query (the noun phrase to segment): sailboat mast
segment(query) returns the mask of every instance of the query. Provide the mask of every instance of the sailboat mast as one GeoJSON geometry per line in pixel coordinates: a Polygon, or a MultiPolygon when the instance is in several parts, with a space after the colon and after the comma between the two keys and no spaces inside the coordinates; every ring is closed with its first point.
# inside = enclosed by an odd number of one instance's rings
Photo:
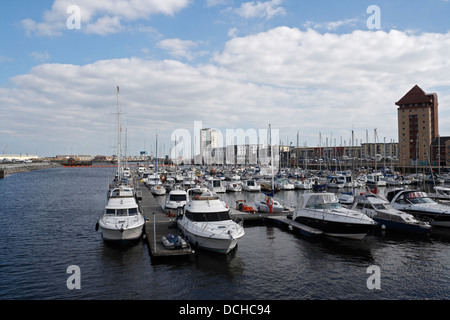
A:
{"type": "Polygon", "coordinates": [[[120,183],[121,179],[121,131],[120,112],[120,107],[119,96],[120,92],[119,90],[119,86],[117,86],[117,132],[118,136],[117,139],[118,153],[117,158],[118,156],[117,165],[118,180],[120,183]]]}
{"type": "Polygon", "coordinates": [[[271,125],[269,122],[269,127],[270,141],[271,159],[271,174],[272,178],[271,182],[272,186],[272,190],[274,193],[274,172],[273,168],[274,164],[273,156],[273,152],[272,137],[271,125]]]}
{"type": "Polygon", "coordinates": [[[156,144],[155,161],[155,183],[157,183],[158,179],[158,135],[156,135],[156,144]]]}

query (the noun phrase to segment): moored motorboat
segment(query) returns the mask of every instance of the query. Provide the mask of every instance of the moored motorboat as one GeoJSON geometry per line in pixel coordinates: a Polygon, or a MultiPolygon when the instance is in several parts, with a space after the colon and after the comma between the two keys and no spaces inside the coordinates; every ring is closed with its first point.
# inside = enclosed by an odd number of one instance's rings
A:
{"type": "Polygon", "coordinates": [[[293,183],[292,183],[287,179],[278,179],[275,183],[275,187],[280,190],[295,190],[295,187],[293,183]]]}
{"type": "Polygon", "coordinates": [[[446,227],[450,227],[450,206],[438,203],[431,199],[426,192],[421,191],[418,189],[395,189],[387,192],[387,200],[391,203],[394,208],[411,214],[419,220],[428,221],[433,226],[446,227]]]}
{"type": "Polygon", "coordinates": [[[240,181],[229,181],[226,187],[226,191],[234,192],[238,192],[242,191],[242,186],[240,181]]]}
{"type": "Polygon", "coordinates": [[[326,183],[329,188],[336,188],[341,189],[339,188],[344,188],[346,181],[345,177],[341,175],[334,175],[330,176],[327,176],[327,181],[326,183]]]}
{"type": "Polygon", "coordinates": [[[376,172],[368,174],[367,173],[367,177],[366,184],[370,186],[385,186],[387,185],[386,181],[383,176],[380,172],[376,172]]]}
{"type": "Polygon", "coordinates": [[[123,178],[123,172],[121,162],[121,131],[119,95],[119,87],[117,87],[117,94],[118,98],[117,109],[117,121],[118,143],[117,147],[118,151],[117,174],[110,188],[105,208],[99,220],[96,225],[96,230],[101,229],[102,237],[105,241],[122,241],[135,240],[141,238],[143,231],[145,220],[141,212],[135,196],[134,189],[124,182],[127,180],[123,178]]]}
{"type": "Polygon", "coordinates": [[[226,254],[232,250],[237,246],[238,242],[245,234],[243,226],[232,220],[230,216],[229,209],[221,200],[217,194],[206,188],[200,188],[196,189],[189,189],[187,192],[187,201],[181,218],[177,219],[178,227],[185,239],[196,247],[224,254],[226,254]]]}
{"type": "Polygon", "coordinates": [[[175,212],[179,209],[183,209],[182,208],[186,203],[187,198],[187,194],[185,190],[179,189],[172,189],[166,197],[164,208],[166,212],[175,212]]]}
{"type": "Polygon", "coordinates": [[[247,179],[242,182],[242,187],[244,191],[253,192],[257,192],[261,191],[261,187],[260,184],[257,183],[256,180],[252,179],[247,179]]]}
{"type": "Polygon", "coordinates": [[[298,205],[292,216],[292,220],[302,224],[321,231],[326,235],[337,237],[341,237],[361,240],[371,231],[375,223],[370,217],[360,212],[344,208],[338,201],[338,199],[334,193],[310,193],[301,195],[298,205]]]}
{"type": "Polygon", "coordinates": [[[217,178],[213,178],[209,180],[208,181],[208,188],[212,191],[218,193],[224,193],[226,192],[226,188],[223,184],[223,182],[221,179],[217,178]]]}
{"type": "Polygon", "coordinates": [[[163,185],[163,184],[159,182],[159,183],[154,184],[150,189],[151,193],[156,196],[166,195],[167,191],[163,185]]]}
{"type": "Polygon", "coordinates": [[[267,213],[280,213],[284,211],[284,206],[277,200],[270,196],[266,196],[265,198],[261,200],[255,201],[255,205],[258,212],[267,213]]]}
{"type": "Polygon", "coordinates": [[[303,180],[298,180],[294,182],[294,185],[296,189],[304,190],[308,190],[312,189],[313,185],[313,182],[309,179],[301,179],[303,180]]]}
{"type": "Polygon", "coordinates": [[[116,188],[111,190],[109,198],[103,214],[98,223],[101,230],[103,239],[107,241],[111,241],[134,240],[139,239],[142,235],[145,220],[133,195],[125,192],[123,194],[120,189],[116,188]]]}
{"type": "Polygon", "coordinates": [[[432,228],[429,223],[415,219],[412,215],[396,209],[384,198],[377,194],[367,193],[355,197],[355,201],[352,207],[352,209],[361,211],[373,219],[381,229],[392,229],[417,233],[428,234],[432,228]]]}
{"type": "Polygon", "coordinates": [[[449,202],[450,200],[450,187],[439,186],[435,186],[434,189],[435,192],[432,193],[428,193],[429,197],[433,199],[445,202],[449,202]]]}

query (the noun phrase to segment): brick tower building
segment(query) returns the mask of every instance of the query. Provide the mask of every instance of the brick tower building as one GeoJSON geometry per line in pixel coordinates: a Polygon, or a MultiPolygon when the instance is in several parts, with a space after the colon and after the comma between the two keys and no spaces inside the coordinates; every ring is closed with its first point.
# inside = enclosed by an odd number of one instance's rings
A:
{"type": "Polygon", "coordinates": [[[438,99],[436,93],[426,94],[419,86],[415,85],[411,90],[402,97],[399,101],[395,103],[398,107],[398,124],[399,146],[399,167],[428,164],[431,160],[430,147],[439,135],[438,120],[438,99]]]}

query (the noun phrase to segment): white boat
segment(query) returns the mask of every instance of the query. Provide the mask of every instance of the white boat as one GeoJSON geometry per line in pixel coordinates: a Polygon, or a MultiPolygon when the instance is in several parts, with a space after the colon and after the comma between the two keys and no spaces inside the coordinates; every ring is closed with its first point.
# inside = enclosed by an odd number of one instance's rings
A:
{"type": "Polygon", "coordinates": [[[180,209],[186,204],[187,198],[187,194],[185,190],[177,189],[172,189],[166,197],[165,206],[165,211],[170,212],[175,212],[179,209],[180,209]]]}
{"type": "Polygon", "coordinates": [[[387,175],[385,179],[387,185],[390,186],[401,186],[405,184],[405,183],[404,179],[400,176],[392,175],[387,175]]]}
{"type": "Polygon", "coordinates": [[[226,191],[234,192],[238,192],[242,191],[242,186],[240,181],[229,181],[226,187],[226,191]]]}
{"type": "Polygon", "coordinates": [[[373,173],[367,174],[367,177],[366,184],[370,186],[386,186],[386,181],[380,172],[377,172],[373,173]]]}
{"type": "Polygon", "coordinates": [[[267,213],[280,213],[284,211],[285,210],[283,205],[277,200],[272,197],[266,196],[265,198],[261,200],[255,201],[255,205],[258,212],[267,213]]]}
{"type": "Polygon", "coordinates": [[[131,177],[131,171],[129,167],[124,167],[122,170],[123,174],[121,175],[126,178],[131,177]]]}
{"type": "Polygon", "coordinates": [[[196,184],[196,183],[193,177],[189,176],[184,176],[182,184],[185,189],[189,189],[194,187],[196,184]]]}
{"type": "Polygon", "coordinates": [[[309,179],[302,179],[294,182],[294,185],[296,189],[305,190],[311,190],[313,186],[313,182],[309,179]]]}
{"type": "Polygon", "coordinates": [[[115,180],[109,192],[106,205],[102,215],[97,224],[96,229],[100,228],[102,233],[102,238],[107,241],[111,241],[134,240],[139,239],[142,235],[145,220],[141,212],[135,197],[134,191],[132,187],[124,184],[123,174],[121,160],[121,131],[119,93],[119,87],[117,87],[117,114],[118,152],[117,175],[115,180]]]}
{"type": "Polygon", "coordinates": [[[243,180],[242,185],[242,187],[244,191],[253,192],[257,192],[261,191],[261,187],[259,183],[257,183],[255,179],[246,179],[248,180],[243,180]]]}
{"type": "Polygon", "coordinates": [[[309,193],[307,194],[302,194],[299,200],[298,205],[292,216],[292,220],[315,229],[321,231],[326,235],[360,240],[364,238],[368,233],[374,227],[375,223],[370,217],[360,212],[353,210],[344,208],[338,201],[338,199],[334,193],[309,193]]]}
{"type": "Polygon", "coordinates": [[[344,188],[346,181],[345,177],[341,175],[332,175],[334,176],[329,176],[328,175],[326,185],[327,183],[327,187],[332,188],[336,188],[341,189],[339,188],[344,188]]]}
{"type": "Polygon", "coordinates": [[[341,193],[338,198],[340,203],[346,205],[346,206],[353,205],[354,201],[354,196],[351,194],[345,193],[341,193]]]}
{"type": "Polygon", "coordinates": [[[150,190],[153,195],[158,196],[165,195],[167,191],[166,190],[162,183],[159,181],[151,187],[150,190]]]}
{"type": "Polygon", "coordinates": [[[355,179],[354,178],[352,174],[346,173],[347,174],[343,174],[342,176],[344,183],[344,188],[360,187],[362,185],[359,185],[357,180],[355,179]]]}
{"type": "Polygon", "coordinates": [[[220,193],[224,193],[226,192],[226,188],[223,183],[223,180],[222,180],[218,178],[213,178],[209,180],[208,181],[208,188],[213,192],[220,193]]]}
{"type": "Polygon", "coordinates": [[[145,220],[134,197],[132,190],[127,187],[118,187],[112,189],[108,198],[108,202],[106,206],[103,214],[98,223],[101,230],[103,239],[108,241],[133,240],[139,239],[142,235],[145,220]]]}
{"type": "Polygon", "coordinates": [[[275,183],[275,187],[280,190],[295,190],[295,188],[294,184],[289,181],[288,179],[284,178],[282,179],[278,179],[275,183]]]}
{"type": "Polygon", "coordinates": [[[450,201],[450,187],[436,186],[434,188],[435,193],[429,193],[430,198],[437,200],[446,202],[449,201],[450,201]]]}
{"type": "Polygon", "coordinates": [[[373,219],[378,224],[376,225],[384,229],[392,229],[416,233],[428,234],[432,228],[429,223],[417,220],[412,215],[394,208],[387,200],[379,195],[371,193],[367,193],[355,197],[355,201],[352,207],[352,209],[361,211],[373,219]]]}
{"type": "Polygon", "coordinates": [[[450,227],[450,206],[438,203],[431,199],[426,192],[421,191],[418,189],[395,189],[387,192],[387,200],[391,203],[394,208],[411,214],[420,220],[429,221],[430,225],[444,227],[450,227]]]}
{"type": "Polygon", "coordinates": [[[170,191],[175,188],[176,184],[175,178],[173,177],[167,177],[165,181],[163,183],[164,188],[168,191],[170,191]]]}
{"type": "Polygon", "coordinates": [[[232,220],[229,213],[229,208],[226,207],[217,194],[213,194],[212,191],[206,188],[201,188],[200,190],[190,189],[187,192],[187,200],[182,217],[177,220],[178,226],[185,239],[196,247],[224,254],[228,253],[236,247],[239,241],[245,234],[243,226],[232,220]]]}

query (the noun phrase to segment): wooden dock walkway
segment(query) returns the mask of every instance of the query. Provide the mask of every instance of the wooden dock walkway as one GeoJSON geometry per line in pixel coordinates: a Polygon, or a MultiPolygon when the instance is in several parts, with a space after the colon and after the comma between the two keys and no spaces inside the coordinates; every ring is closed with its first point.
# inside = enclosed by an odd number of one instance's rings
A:
{"type": "Polygon", "coordinates": [[[143,183],[139,182],[139,189],[142,193],[142,199],[140,202],[141,209],[146,220],[145,227],[145,236],[147,240],[151,256],[156,258],[161,257],[188,257],[196,252],[189,246],[182,249],[169,249],[164,246],[161,239],[169,234],[179,235],[175,219],[168,216],[147,187],[143,183]]]}
{"type": "Polygon", "coordinates": [[[287,218],[288,217],[278,216],[269,216],[265,218],[279,224],[282,224],[288,227],[291,227],[298,230],[301,234],[308,236],[314,236],[321,235],[322,231],[310,227],[287,218]]]}

